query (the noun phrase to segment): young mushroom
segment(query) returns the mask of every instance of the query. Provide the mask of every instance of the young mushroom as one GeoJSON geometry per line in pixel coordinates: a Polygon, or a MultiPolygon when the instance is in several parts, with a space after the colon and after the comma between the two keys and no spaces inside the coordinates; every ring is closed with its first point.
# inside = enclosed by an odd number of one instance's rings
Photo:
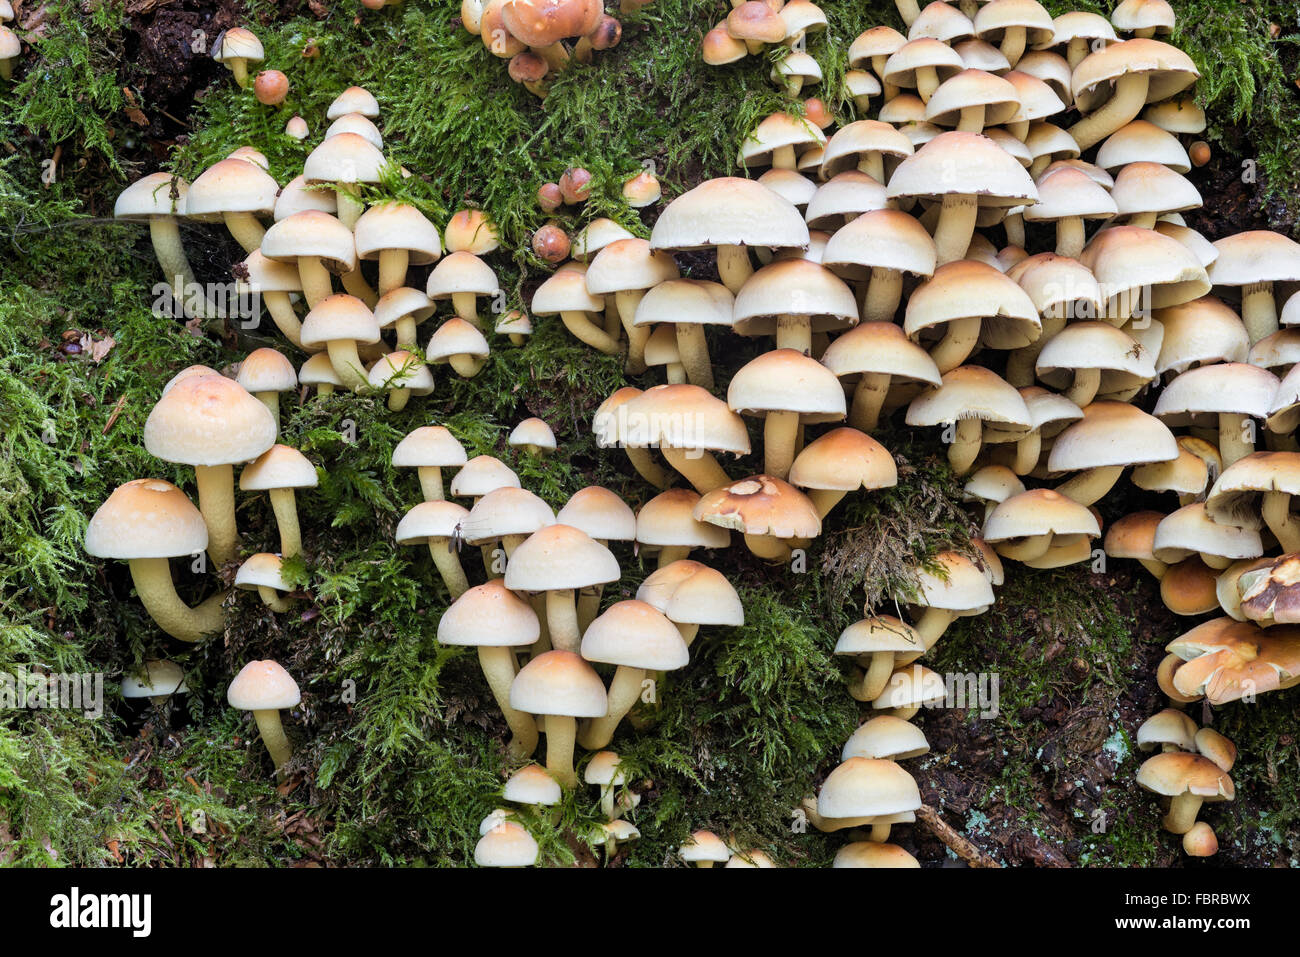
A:
{"type": "MultiPolygon", "coordinates": [[[[183,179],[168,172],[156,172],[142,178],[129,186],[116,198],[113,215],[116,219],[149,223],[151,243],[164,279],[171,287],[173,301],[185,306],[189,316],[189,291],[197,282],[185,252],[176,219],[185,216],[189,184],[183,179]]],[[[199,300],[196,315],[204,315],[206,302],[199,300]]]]}
{"type": "Polygon", "coordinates": [[[608,708],[605,688],[595,670],[576,653],[555,648],[534,658],[516,674],[510,688],[510,704],[514,709],[545,718],[547,771],[565,788],[576,787],[577,778],[573,768],[573,752],[577,718],[599,718],[604,716],[608,708]]]}
{"type": "Polygon", "coordinates": [[[387,391],[387,406],[390,411],[400,411],[405,408],[411,396],[426,396],[434,391],[433,376],[420,354],[398,349],[378,358],[368,370],[367,381],[372,388],[387,391]]]}
{"type": "Polygon", "coordinates": [[[292,747],[283,729],[279,711],[297,706],[302,698],[297,684],[281,665],[271,660],[254,660],[245,665],[230,683],[227,690],[227,702],[237,710],[251,711],[263,742],[272,758],[277,775],[282,775],[284,767],[292,755],[292,747]]]}
{"type": "Polygon", "coordinates": [[[732,854],[723,841],[710,831],[704,830],[697,830],[679,847],[678,854],[681,860],[698,868],[711,868],[716,863],[726,863],[732,854]]]}
{"type": "Polygon", "coordinates": [[[264,605],[278,613],[288,612],[291,608],[291,603],[279,594],[293,591],[292,585],[284,579],[282,572],[282,559],[280,555],[268,553],[258,553],[251,556],[242,563],[235,576],[235,587],[241,589],[256,590],[264,605]]]}
{"type": "Polygon", "coordinates": [[[511,432],[507,439],[507,444],[514,448],[521,448],[531,456],[542,456],[556,450],[556,440],[553,432],[543,419],[531,417],[520,422],[511,432]]]}
{"type": "Polygon", "coordinates": [[[278,433],[280,420],[279,392],[293,392],[299,386],[293,365],[279,352],[270,348],[259,348],[250,353],[241,363],[236,382],[266,405],[275,420],[278,433]]]}
{"type": "Polygon", "coordinates": [[[315,467],[303,454],[286,445],[276,444],[242,470],[239,483],[241,491],[268,491],[280,536],[280,554],[287,558],[298,555],[302,549],[294,489],[316,487],[319,481],[315,467]]]}
{"type": "Polygon", "coordinates": [[[505,585],[513,591],[546,592],[546,618],[553,647],[568,652],[577,652],[580,645],[575,590],[619,580],[620,572],[617,560],[610,551],[579,530],[567,525],[553,524],[538,530],[517,547],[506,568],[505,585]]]}
{"type": "Polygon", "coordinates": [[[436,500],[421,503],[412,508],[399,523],[395,533],[397,544],[410,545],[426,544],[442,579],[453,599],[460,597],[470,587],[459,558],[457,546],[460,538],[460,528],[469,513],[464,507],[451,502],[436,500]]]}
{"type": "Polygon", "coordinates": [[[700,498],[699,493],[687,488],[672,488],[654,497],[644,504],[637,514],[635,538],[639,546],[649,546],[649,550],[658,549],[657,567],[662,568],[688,556],[693,548],[726,548],[730,543],[730,537],[726,530],[693,518],[693,511],[700,498]]]}
{"type": "Polygon", "coordinates": [[[305,348],[325,348],[337,375],[351,391],[359,391],[369,386],[368,378],[358,350],[359,345],[380,342],[380,328],[374,315],[360,299],[348,294],[335,294],[322,299],[311,309],[303,323],[301,338],[305,348]]]}
{"type": "Polygon", "coordinates": [[[174,695],[188,693],[184,678],[184,670],[174,662],[163,660],[145,661],[139,671],[124,675],[121,684],[122,697],[128,700],[148,697],[153,706],[162,707],[166,705],[174,695]]]}
{"type": "Polygon", "coordinates": [[[744,624],[744,610],[739,595],[724,575],[700,563],[685,558],[660,567],[647,577],[637,590],[636,597],[660,611],[676,625],[687,647],[691,646],[702,625],[740,626],[744,624]]]}
{"type": "Polygon", "coordinates": [[[248,64],[262,62],[265,56],[263,46],[258,37],[249,30],[241,27],[233,27],[221,32],[213,46],[211,54],[213,60],[226,66],[231,72],[239,87],[249,88],[248,64]]]}
{"type": "Polygon", "coordinates": [[[414,430],[402,439],[394,449],[391,464],[395,467],[415,467],[425,501],[441,500],[445,498],[442,469],[464,466],[468,460],[463,445],[443,426],[423,426],[414,430]]]}

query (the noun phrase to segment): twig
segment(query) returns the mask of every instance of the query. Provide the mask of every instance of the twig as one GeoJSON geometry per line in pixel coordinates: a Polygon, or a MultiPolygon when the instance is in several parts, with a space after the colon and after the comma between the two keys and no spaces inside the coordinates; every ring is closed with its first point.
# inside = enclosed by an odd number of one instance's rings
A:
{"type": "Polygon", "coordinates": [[[935,809],[923,804],[915,812],[917,819],[935,836],[939,839],[961,859],[967,862],[972,868],[998,868],[1003,866],[977,847],[974,843],[946,823],[935,809]]]}

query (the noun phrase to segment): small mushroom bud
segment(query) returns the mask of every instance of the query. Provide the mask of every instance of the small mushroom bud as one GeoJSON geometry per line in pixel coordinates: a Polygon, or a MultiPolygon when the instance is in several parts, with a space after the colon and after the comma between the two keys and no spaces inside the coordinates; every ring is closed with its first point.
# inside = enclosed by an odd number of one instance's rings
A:
{"type": "Polygon", "coordinates": [[[549,263],[557,264],[565,260],[569,255],[571,244],[567,234],[558,226],[552,223],[548,223],[536,231],[532,239],[532,249],[539,258],[549,263]]]}
{"type": "Polygon", "coordinates": [[[285,129],[285,134],[296,140],[303,141],[309,136],[309,127],[305,120],[299,115],[295,115],[287,121],[285,129]]]}
{"type": "Polygon", "coordinates": [[[538,203],[543,212],[549,213],[553,212],[563,204],[563,195],[558,184],[548,182],[539,187],[537,194],[538,203]]]}
{"type": "Polygon", "coordinates": [[[524,51],[513,56],[510,60],[507,67],[509,75],[514,82],[524,84],[540,82],[547,74],[549,67],[545,59],[532,51],[524,51]]]}
{"type": "Polygon", "coordinates": [[[805,118],[819,128],[824,129],[834,123],[835,119],[834,115],[820,98],[810,97],[804,101],[805,118]]]}
{"type": "Polygon", "coordinates": [[[565,202],[570,205],[576,205],[584,202],[590,197],[592,176],[589,171],[581,167],[566,169],[559,181],[559,187],[565,202]]]}
{"type": "Polygon", "coordinates": [[[280,105],[286,98],[289,87],[289,82],[287,76],[279,70],[264,70],[257,75],[254,81],[254,94],[258,101],[264,105],[271,106],[280,105]]]}
{"type": "Polygon", "coordinates": [[[620,22],[615,18],[605,13],[600,18],[595,29],[586,38],[594,50],[600,51],[609,49],[617,45],[621,41],[622,30],[620,22]]]}
{"type": "Polygon", "coordinates": [[[383,9],[385,5],[385,0],[361,0],[362,6],[369,10],[376,11],[383,9]]]}
{"type": "Polygon", "coordinates": [[[1204,141],[1195,141],[1189,149],[1189,156],[1194,166],[1201,167],[1207,164],[1211,158],[1211,147],[1204,141]]]}

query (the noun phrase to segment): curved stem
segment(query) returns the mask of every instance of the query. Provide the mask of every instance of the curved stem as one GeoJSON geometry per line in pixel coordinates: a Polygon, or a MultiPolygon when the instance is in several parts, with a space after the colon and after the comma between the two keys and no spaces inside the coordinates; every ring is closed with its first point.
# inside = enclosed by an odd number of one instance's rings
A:
{"type": "Polygon", "coordinates": [[[278,710],[260,709],[252,712],[262,740],[272,758],[277,775],[281,774],[284,766],[292,756],[292,748],[283,728],[278,710]]]}
{"type": "Polygon", "coordinates": [[[1129,73],[1120,77],[1116,83],[1114,93],[1105,105],[1089,114],[1068,130],[1082,153],[1136,118],[1146,103],[1149,85],[1148,75],[1143,73],[1129,73]]]}
{"type": "Polygon", "coordinates": [[[1072,383],[1065,393],[1066,397],[1082,409],[1090,404],[1096,396],[1101,384],[1101,369],[1084,368],[1075,370],[1072,383]]]}
{"type": "Polygon", "coordinates": [[[236,557],[238,541],[235,510],[233,467],[229,465],[196,466],[195,471],[200,511],[203,515],[209,533],[208,554],[218,566],[236,557]]]}
{"type": "Polygon", "coordinates": [[[429,537],[427,544],[433,561],[450,593],[453,600],[460,597],[469,587],[468,582],[458,555],[448,537],[429,537]]]}
{"type": "Polygon", "coordinates": [[[296,508],[296,498],[294,488],[274,488],[269,491],[269,496],[276,519],[281,543],[280,553],[284,559],[301,554],[302,548],[299,522],[296,508]]]}
{"type": "Polygon", "coordinates": [[[367,282],[359,266],[355,269],[342,274],[341,281],[344,288],[349,294],[362,301],[368,309],[373,310],[379,301],[377,291],[367,282]]]}
{"type": "Polygon", "coordinates": [[[247,254],[257,251],[260,247],[265,231],[261,224],[253,214],[248,212],[226,212],[223,217],[226,227],[234,238],[244,249],[247,254]]]}
{"type": "Polygon", "coordinates": [[[976,418],[958,419],[953,443],[949,447],[948,455],[950,466],[957,475],[963,475],[970,470],[982,448],[982,422],[976,418]]]}
{"type": "Polygon", "coordinates": [[[704,328],[699,323],[675,323],[675,330],[679,356],[688,382],[710,391],[714,389],[714,381],[704,328]]]}
{"type": "Polygon", "coordinates": [[[509,701],[510,686],[516,674],[516,661],[513,650],[507,647],[479,646],[478,651],[480,666],[496,701],[512,733],[508,747],[511,757],[519,761],[535,752],[538,742],[538,729],[533,717],[510,706],[509,701]]]}
{"type": "Polygon", "coordinates": [[[1265,524],[1278,540],[1284,553],[1289,554],[1300,551],[1300,518],[1291,514],[1290,507],[1290,494],[1279,491],[1269,491],[1263,493],[1261,512],[1265,524]]]}
{"type": "Polygon", "coordinates": [[[618,355],[620,351],[618,341],[612,337],[603,329],[592,321],[588,313],[576,310],[561,311],[561,319],[567,330],[581,341],[607,355],[618,355]]]}
{"type": "Polygon", "coordinates": [[[720,466],[712,454],[698,450],[678,449],[664,446],[660,450],[664,457],[699,493],[703,494],[730,483],[731,479],[720,466]]]}
{"type": "Polygon", "coordinates": [[[476,327],[481,328],[477,310],[477,297],[475,293],[467,292],[453,292],[451,299],[454,313],[458,316],[476,327]]]}
{"type": "Polygon", "coordinates": [[[1016,475],[1021,476],[1030,474],[1036,466],[1041,456],[1041,433],[1035,430],[1015,444],[1015,451],[1011,468],[1016,475]]]}
{"type": "Polygon", "coordinates": [[[1106,466],[1083,471],[1056,487],[1057,492],[1084,506],[1090,506],[1106,495],[1118,480],[1124,468],[1118,466],[1106,466]]]}
{"type": "Polygon", "coordinates": [[[274,323],[283,336],[298,349],[302,349],[301,338],[301,323],[292,305],[288,293],[275,291],[265,291],[259,294],[265,303],[274,323]]]}
{"type": "Polygon", "coordinates": [[[187,606],[177,594],[171,575],[168,560],[164,558],[130,559],[128,564],[137,593],[145,609],[162,630],[178,640],[189,643],[198,642],[204,635],[221,631],[224,625],[224,617],[221,606],[227,591],[212,596],[196,607],[187,606]]]}
{"type": "Polygon", "coordinates": [[[850,426],[868,434],[878,427],[879,416],[889,390],[891,378],[888,374],[876,373],[862,373],[855,387],[849,419],[850,426]]]}
{"type": "Polygon", "coordinates": [[[482,369],[485,363],[485,357],[465,354],[457,354],[449,357],[448,361],[453,370],[460,376],[467,379],[475,377],[482,369]]]}
{"type": "Polygon", "coordinates": [[[862,322],[893,322],[900,304],[903,286],[902,273],[897,270],[873,267],[864,302],[862,322]]]}
{"type": "Polygon", "coordinates": [[[962,365],[974,350],[978,342],[982,321],[979,317],[968,317],[951,321],[947,325],[943,339],[931,349],[930,355],[942,375],[962,365]]]}
{"type": "Polygon", "coordinates": [[[636,472],[649,484],[653,487],[660,490],[666,489],[671,481],[671,474],[659,465],[655,460],[650,450],[646,448],[630,447],[625,447],[625,453],[636,472]]]}
{"type": "Polygon", "coordinates": [[[361,391],[369,385],[358,351],[357,342],[353,340],[329,340],[326,345],[332,366],[346,388],[352,391],[361,391]]]}
{"type": "Polygon", "coordinates": [[[585,725],[578,737],[578,743],[588,750],[598,750],[605,747],[610,743],[619,724],[639,699],[644,678],[646,673],[644,669],[624,666],[618,666],[607,694],[608,708],[606,716],[592,720],[585,725]]]}
{"type": "Polygon", "coordinates": [[[815,507],[820,518],[824,519],[847,494],[846,490],[834,489],[809,489],[806,494],[815,507]]]}
{"type": "Polygon", "coordinates": [[[626,362],[626,370],[631,374],[637,375],[646,372],[645,347],[650,335],[650,327],[646,325],[636,326],[633,322],[637,309],[644,296],[644,290],[622,290],[615,294],[619,314],[628,339],[628,352],[626,362]]]}
{"type": "Polygon", "coordinates": [[[272,587],[260,585],[256,588],[261,599],[266,606],[276,613],[287,613],[293,605],[287,598],[283,597],[272,587]]]}

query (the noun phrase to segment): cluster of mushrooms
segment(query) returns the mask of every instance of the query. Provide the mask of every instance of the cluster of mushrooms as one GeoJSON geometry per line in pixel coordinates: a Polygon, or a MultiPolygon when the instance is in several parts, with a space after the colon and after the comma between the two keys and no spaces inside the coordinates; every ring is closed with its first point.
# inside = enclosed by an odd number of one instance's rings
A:
{"type": "MultiPolygon", "coordinates": [[[[547,76],[564,71],[571,62],[590,63],[594,52],[612,49],[622,39],[622,26],[618,19],[606,13],[600,0],[461,0],[460,21],[469,34],[479,36],[485,48],[496,57],[508,60],[508,73],[511,79],[544,100],[548,91],[547,76]]],[[[653,0],[621,0],[620,13],[633,13],[649,5],[653,0]]]]}
{"type": "Polygon", "coordinates": [[[1149,751],[1159,747],[1161,752],[1146,760],[1139,769],[1137,780],[1140,786],[1167,799],[1167,812],[1162,822],[1166,830],[1183,838],[1183,849],[1190,857],[1212,857],[1218,850],[1217,836],[1209,824],[1196,819],[1203,804],[1234,800],[1235,788],[1228,774],[1237,760],[1237,748],[1228,738],[1208,727],[1198,727],[1195,721],[1182,711],[1167,707],[1146,721],[1138,728],[1137,741],[1140,750],[1149,751]]]}

